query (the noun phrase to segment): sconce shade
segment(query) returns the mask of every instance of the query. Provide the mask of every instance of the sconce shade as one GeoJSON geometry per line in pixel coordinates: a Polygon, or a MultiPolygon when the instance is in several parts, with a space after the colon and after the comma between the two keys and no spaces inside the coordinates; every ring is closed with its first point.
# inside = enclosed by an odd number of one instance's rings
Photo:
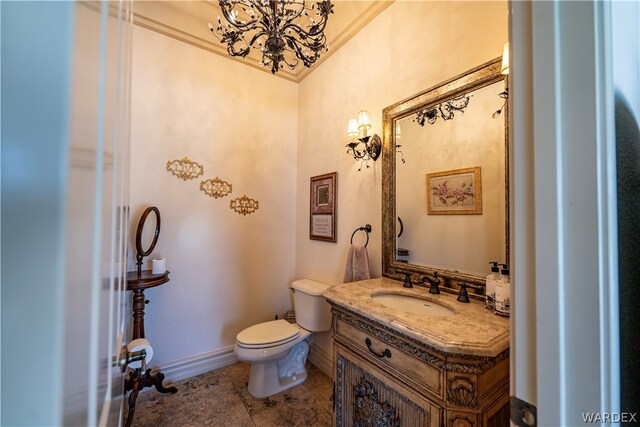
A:
{"type": "Polygon", "coordinates": [[[397,140],[401,139],[401,128],[399,122],[396,121],[395,128],[395,139],[397,140]]]}
{"type": "Polygon", "coordinates": [[[502,63],[501,70],[501,74],[505,75],[509,74],[509,44],[508,42],[504,44],[503,50],[502,63]]]}
{"type": "Polygon", "coordinates": [[[355,137],[359,136],[358,124],[357,119],[353,118],[349,119],[348,128],[348,136],[351,137],[355,137]]]}
{"type": "Polygon", "coordinates": [[[363,129],[367,130],[372,127],[371,126],[371,125],[368,114],[366,110],[364,110],[359,112],[358,119],[358,129],[363,129]]]}
{"type": "Polygon", "coordinates": [[[381,153],[382,143],[381,138],[377,135],[367,135],[367,130],[372,127],[367,111],[363,110],[358,113],[358,119],[349,119],[348,126],[348,135],[353,139],[346,145],[348,154],[352,156],[356,161],[360,161],[359,172],[364,164],[369,169],[369,160],[376,161],[381,153]]]}

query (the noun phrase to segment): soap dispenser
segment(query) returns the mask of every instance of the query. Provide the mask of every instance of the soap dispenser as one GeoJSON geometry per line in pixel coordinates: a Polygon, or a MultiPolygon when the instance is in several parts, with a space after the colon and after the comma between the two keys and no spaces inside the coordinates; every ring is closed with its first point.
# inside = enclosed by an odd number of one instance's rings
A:
{"type": "Polygon", "coordinates": [[[494,311],[495,292],[495,288],[496,282],[501,279],[499,272],[499,266],[498,262],[490,262],[491,266],[491,273],[486,276],[485,301],[485,308],[494,311]]]}
{"type": "Polygon", "coordinates": [[[496,282],[495,293],[494,314],[506,316],[510,316],[510,283],[509,270],[507,264],[501,264],[503,268],[501,270],[501,276],[500,280],[496,282]]]}

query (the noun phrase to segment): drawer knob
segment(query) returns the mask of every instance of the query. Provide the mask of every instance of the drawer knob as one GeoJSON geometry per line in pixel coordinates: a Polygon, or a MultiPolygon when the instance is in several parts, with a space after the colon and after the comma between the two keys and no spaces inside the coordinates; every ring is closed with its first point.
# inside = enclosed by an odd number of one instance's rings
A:
{"type": "Polygon", "coordinates": [[[372,344],[371,340],[367,337],[365,341],[367,347],[371,353],[380,358],[382,358],[386,357],[391,358],[392,355],[390,350],[387,348],[381,353],[377,353],[376,351],[371,348],[372,344]]]}

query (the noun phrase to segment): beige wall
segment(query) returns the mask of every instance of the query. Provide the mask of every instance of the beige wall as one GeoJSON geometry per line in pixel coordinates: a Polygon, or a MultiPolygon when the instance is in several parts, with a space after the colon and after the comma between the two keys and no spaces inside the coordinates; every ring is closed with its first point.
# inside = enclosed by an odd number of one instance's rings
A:
{"type": "MultiPolygon", "coordinates": [[[[373,276],[381,275],[381,164],[380,159],[368,169],[357,172],[358,163],[345,152],[347,121],[362,109],[368,110],[373,124],[373,131],[381,135],[382,108],[501,55],[503,45],[507,39],[507,2],[420,2],[398,1],[386,10],[305,79],[301,82],[299,90],[299,128],[298,139],[296,261],[295,273],[296,277],[309,277],[332,284],[341,283],[350,236],[355,228],[370,222],[373,228],[368,248],[373,276]],[[338,244],[308,240],[309,193],[309,176],[338,171],[338,244]]],[[[329,333],[315,338],[316,343],[329,354],[331,350],[329,333]]]]}
{"type": "MultiPolygon", "coordinates": [[[[363,108],[369,111],[375,132],[381,135],[382,108],[500,55],[507,36],[506,2],[411,2],[397,1],[297,85],[137,26],[134,32],[132,122],[132,228],[147,205],[158,205],[162,214],[162,233],[154,256],[166,256],[172,282],[147,292],[146,332],[155,349],[153,366],[230,347],[241,328],[269,319],[291,306],[287,285],[295,278],[306,277],[332,284],[341,283],[352,230],[369,222],[373,227],[369,248],[373,276],[381,275],[381,162],[372,163],[370,168],[357,173],[358,163],[345,153],[347,120],[363,108]],[[258,213],[244,217],[229,210],[229,198],[215,200],[201,193],[197,181],[181,181],[164,170],[166,161],[187,155],[205,165],[205,178],[219,176],[233,184],[235,198],[245,193],[261,202],[258,213]],[[333,171],[338,171],[338,243],[309,240],[309,177],[333,171]]],[[[315,343],[329,355],[331,351],[330,333],[316,334],[315,343]]]]}
{"type": "Polygon", "coordinates": [[[268,320],[291,307],[288,285],[294,277],[296,157],[298,88],[295,84],[140,27],[134,27],[132,110],[131,221],[134,232],[141,213],[148,205],[158,206],[162,217],[162,228],[158,245],[151,257],[166,256],[171,279],[168,284],[148,290],[145,295],[151,302],[146,308],[146,335],[155,348],[153,366],[221,349],[234,344],[236,333],[252,324],[268,320]],[[206,170],[204,176],[190,181],[180,180],[165,170],[166,162],[184,156],[203,164],[206,170]],[[212,199],[199,190],[200,180],[217,176],[233,184],[233,194],[222,199],[212,199]],[[259,211],[243,217],[229,209],[229,201],[244,194],[259,201],[259,211]]]}

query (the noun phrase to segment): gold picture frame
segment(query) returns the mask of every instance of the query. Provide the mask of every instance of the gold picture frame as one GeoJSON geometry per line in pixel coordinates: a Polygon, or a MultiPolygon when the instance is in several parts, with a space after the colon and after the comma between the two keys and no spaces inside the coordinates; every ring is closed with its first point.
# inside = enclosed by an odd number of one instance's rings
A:
{"type": "Polygon", "coordinates": [[[482,200],[481,167],[473,167],[426,174],[427,208],[427,215],[478,215],[482,214],[482,200]]]}
{"type": "Polygon", "coordinates": [[[332,242],[337,242],[337,237],[336,226],[337,222],[336,218],[337,204],[337,172],[330,173],[316,176],[310,178],[310,207],[309,238],[313,240],[318,240],[332,242]]]}

